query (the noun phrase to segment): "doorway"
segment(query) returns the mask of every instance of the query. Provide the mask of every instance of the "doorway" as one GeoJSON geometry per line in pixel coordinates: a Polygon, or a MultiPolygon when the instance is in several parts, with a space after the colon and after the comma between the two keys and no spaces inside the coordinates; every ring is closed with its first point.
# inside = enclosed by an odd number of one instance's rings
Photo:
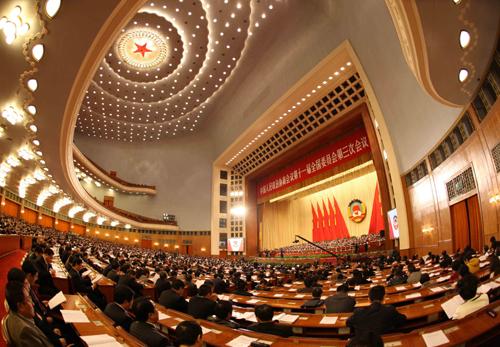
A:
{"type": "Polygon", "coordinates": [[[459,247],[462,251],[469,244],[474,250],[481,250],[481,220],[479,204],[477,194],[470,197],[455,204],[450,206],[450,212],[451,216],[453,244],[454,248],[453,251],[456,251],[459,247]]]}

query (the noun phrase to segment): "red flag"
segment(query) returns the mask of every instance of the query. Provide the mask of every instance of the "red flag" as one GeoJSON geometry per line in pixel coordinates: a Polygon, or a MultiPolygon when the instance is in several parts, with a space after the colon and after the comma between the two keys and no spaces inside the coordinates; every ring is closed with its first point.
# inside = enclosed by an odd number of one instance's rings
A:
{"type": "Polygon", "coordinates": [[[312,216],[313,214],[312,225],[313,225],[312,232],[313,240],[314,242],[318,241],[318,228],[317,226],[318,222],[318,218],[313,205],[311,202],[312,216]]]}
{"type": "Polygon", "coordinates": [[[372,208],[372,212],[369,229],[369,234],[377,234],[384,229],[384,222],[383,218],[382,205],[380,201],[379,187],[377,182],[376,186],[373,203],[372,208]]]}
{"type": "Polygon", "coordinates": [[[318,217],[318,229],[319,241],[321,241],[325,240],[325,236],[324,225],[323,223],[324,221],[322,212],[318,202],[315,204],[317,204],[316,208],[318,217]]]}
{"type": "Polygon", "coordinates": [[[332,237],[331,239],[338,239],[339,237],[337,230],[337,227],[335,217],[335,211],[333,207],[329,198],[328,197],[328,202],[329,216],[331,233],[332,237]]]}
{"type": "Polygon", "coordinates": [[[332,240],[333,238],[333,232],[332,227],[330,224],[330,219],[329,212],[323,199],[322,199],[324,222],[324,232],[325,240],[332,240]]]}
{"type": "Polygon", "coordinates": [[[342,215],[336,199],[334,198],[335,215],[335,219],[337,228],[337,233],[340,239],[341,238],[350,237],[345,221],[342,215]]]}

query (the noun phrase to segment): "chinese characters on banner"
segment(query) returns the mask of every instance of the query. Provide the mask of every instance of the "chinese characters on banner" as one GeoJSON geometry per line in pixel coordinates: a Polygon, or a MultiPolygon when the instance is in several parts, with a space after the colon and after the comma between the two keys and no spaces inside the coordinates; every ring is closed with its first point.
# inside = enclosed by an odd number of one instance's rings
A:
{"type": "Polygon", "coordinates": [[[320,150],[284,169],[277,174],[263,180],[257,184],[257,192],[258,198],[281,191],[288,187],[303,181],[325,171],[355,158],[360,155],[370,151],[370,147],[366,133],[364,129],[360,129],[351,135],[320,150]]]}

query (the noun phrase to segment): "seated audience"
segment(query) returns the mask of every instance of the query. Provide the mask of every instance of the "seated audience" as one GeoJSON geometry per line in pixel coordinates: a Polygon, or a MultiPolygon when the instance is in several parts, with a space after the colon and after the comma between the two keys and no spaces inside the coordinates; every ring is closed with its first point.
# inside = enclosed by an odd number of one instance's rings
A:
{"type": "Polygon", "coordinates": [[[408,267],[409,275],[407,281],[408,284],[415,284],[420,282],[421,275],[422,275],[419,269],[418,268],[417,270],[413,264],[409,264],[408,267]]]}
{"type": "Polygon", "coordinates": [[[155,285],[155,290],[157,297],[160,297],[163,291],[171,288],[171,284],[167,279],[167,273],[164,271],[159,271],[159,277],[156,282],[155,285]]]}
{"type": "Polygon", "coordinates": [[[349,296],[348,293],[349,288],[347,284],[343,284],[336,288],[338,293],[325,299],[326,313],[340,313],[353,312],[356,303],[355,299],[349,296]]]}
{"type": "Polygon", "coordinates": [[[38,273],[38,280],[39,288],[38,290],[41,295],[49,298],[52,297],[60,291],[55,285],[51,274],[55,272],[54,271],[51,266],[52,260],[54,253],[48,246],[43,251],[42,256],[37,258],[33,263],[38,273]]]}
{"type": "Polygon", "coordinates": [[[273,321],[274,312],[272,307],[266,304],[255,306],[255,315],[258,322],[249,326],[248,329],[253,331],[275,335],[283,337],[288,337],[293,335],[292,328],[288,326],[279,325],[276,321],[273,321]]]}
{"type": "Polygon", "coordinates": [[[175,333],[176,345],[179,347],[201,347],[203,343],[202,338],[203,334],[201,326],[195,321],[183,321],[176,326],[175,333]]]}
{"type": "Polygon", "coordinates": [[[305,302],[302,306],[302,308],[315,308],[323,305],[325,303],[324,302],[321,298],[321,296],[323,292],[321,288],[322,287],[314,287],[312,293],[312,299],[305,302]]]}
{"type": "Polygon", "coordinates": [[[9,308],[9,312],[6,319],[6,329],[10,342],[15,346],[26,347],[43,346],[53,346],[49,339],[36,325],[34,321],[35,312],[31,298],[27,294],[25,284],[16,281],[12,281],[7,283],[5,295],[9,308]]]}
{"type": "Polygon", "coordinates": [[[351,317],[348,318],[346,324],[353,329],[356,336],[360,336],[371,333],[379,335],[393,331],[400,326],[406,321],[406,317],[398,312],[392,305],[383,305],[382,302],[385,295],[385,287],[378,285],[373,287],[369,291],[369,297],[371,304],[369,307],[365,308],[356,309],[351,317]]]}
{"type": "Polygon", "coordinates": [[[429,274],[426,273],[421,275],[419,283],[423,286],[421,287],[429,287],[427,286],[431,285],[430,278],[429,274]]]}
{"type": "Polygon", "coordinates": [[[202,284],[198,291],[198,295],[191,298],[188,305],[188,314],[192,316],[197,319],[206,319],[215,313],[216,302],[211,299],[212,290],[211,286],[207,284],[202,284]]]}
{"type": "Polygon", "coordinates": [[[236,282],[236,290],[233,291],[233,294],[245,296],[252,296],[252,294],[247,291],[247,283],[244,281],[240,279],[239,278],[236,282]]]}
{"type": "Polygon", "coordinates": [[[133,302],[134,294],[133,290],[128,287],[124,285],[115,287],[114,296],[114,302],[108,304],[103,312],[114,321],[116,325],[120,326],[129,332],[130,326],[134,319],[129,313],[128,311],[131,307],[133,302]]]}
{"type": "Polygon", "coordinates": [[[474,275],[467,275],[460,280],[457,284],[457,287],[459,291],[459,294],[465,302],[460,305],[455,312],[452,319],[459,319],[463,318],[469,314],[474,312],[488,305],[489,301],[487,294],[477,294],[477,289],[479,281],[474,275]]]}
{"type": "Polygon", "coordinates": [[[167,289],[162,292],[157,302],[166,308],[175,310],[181,312],[187,313],[188,309],[188,304],[186,300],[182,296],[184,289],[184,284],[180,279],[175,279],[172,284],[170,289],[167,289]]]}
{"type": "Polygon", "coordinates": [[[231,321],[232,315],[232,302],[223,300],[225,301],[218,301],[215,308],[215,315],[208,318],[208,320],[228,327],[236,329],[240,327],[238,323],[231,321]]]}
{"type": "Polygon", "coordinates": [[[141,298],[135,305],[135,311],[134,311],[136,319],[130,326],[130,333],[143,342],[149,347],[159,347],[170,346],[172,345],[170,341],[155,325],[158,321],[158,313],[153,304],[149,299],[141,298]]]}

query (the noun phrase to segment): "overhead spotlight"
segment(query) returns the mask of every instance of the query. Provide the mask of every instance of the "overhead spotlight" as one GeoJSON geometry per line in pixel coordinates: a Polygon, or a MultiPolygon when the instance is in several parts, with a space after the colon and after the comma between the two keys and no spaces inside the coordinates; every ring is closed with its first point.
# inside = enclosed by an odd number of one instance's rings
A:
{"type": "Polygon", "coordinates": [[[27,81],[27,85],[29,89],[33,92],[37,90],[38,86],[38,83],[36,79],[30,79],[27,81]]]}
{"type": "Polygon", "coordinates": [[[471,37],[469,32],[465,30],[461,30],[460,33],[459,39],[460,45],[462,48],[466,48],[469,45],[471,37]]]}
{"type": "Polygon", "coordinates": [[[61,0],[47,0],[45,6],[45,11],[48,17],[51,18],[55,17],[55,16],[59,10],[61,5],[61,0]]]}
{"type": "Polygon", "coordinates": [[[469,72],[467,69],[463,68],[459,70],[459,72],[458,77],[460,82],[463,82],[468,78],[469,72]]]}
{"type": "Polygon", "coordinates": [[[44,53],[44,45],[42,44],[37,44],[32,47],[32,55],[33,57],[36,61],[40,61],[43,57],[44,53]]]}

